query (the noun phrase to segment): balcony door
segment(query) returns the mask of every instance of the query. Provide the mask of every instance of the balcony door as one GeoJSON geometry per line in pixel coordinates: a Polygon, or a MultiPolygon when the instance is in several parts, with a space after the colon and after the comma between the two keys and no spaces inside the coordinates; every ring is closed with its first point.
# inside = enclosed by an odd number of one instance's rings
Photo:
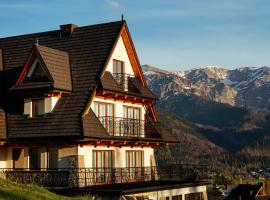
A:
{"type": "Polygon", "coordinates": [[[143,155],[143,151],[139,150],[138,151],[134,150],[129,150],[131,151],[126,151],[126,164],[128,172],[128,180],[132,181],[133,180],[143,180],[143,170],[144,162],[143,155]]]}
{"type": "Polygon", "coordinates": [[[29,168],[35,170],[39,170],[41,167],[41,152],[40,148],[30,148],[29,151],[29,168]]]}
{"type": "Polygon", "coordinates": [[[125,127],[125,131],[128,136],[138,137],[142,135],[143,133],[143,129],[142,131],[143,126],[140,119],[140,108],[127,106],[124,106],[124,117],[126,121],[125,127]]]}
{"type": "Polygon", "coordinates": [[[93,165],[95,176],[95,181],[98,182],[102,183],[103,182],[111,182],[112,180],[112,176],[113,156],[113,152],[110,150],[94,150],[93,153],[93,165]]]}
{"type": "Polygon", "coordinates": [[[114,58],[113,63],[113,73],[115,80],[116,78],[117,83],[121,85],[122,84],[124,84],[124,63],[123,61],[115,60],[114,58]]]}
{"type": "Polygon", "coordinates": [[[101,123],[108,133],[113,135],[114,133],[114,105],[110,103],[101,102],[95,101],[94,104],[94,112],[99,119],[101,123]]]}

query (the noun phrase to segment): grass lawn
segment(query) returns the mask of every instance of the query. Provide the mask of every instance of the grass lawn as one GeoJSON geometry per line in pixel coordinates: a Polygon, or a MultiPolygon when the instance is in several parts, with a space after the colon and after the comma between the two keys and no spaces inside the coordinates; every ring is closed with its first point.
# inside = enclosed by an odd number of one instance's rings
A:
{"type": "Polygon", "coordinates": [[[99,198],[89,197],[91,196],[71,197],[67,197],[55,194],[41,187],[33,185],[28,185],[20,184],[8,181],[0,178],[0,200],[99,200],[99,198]]]}

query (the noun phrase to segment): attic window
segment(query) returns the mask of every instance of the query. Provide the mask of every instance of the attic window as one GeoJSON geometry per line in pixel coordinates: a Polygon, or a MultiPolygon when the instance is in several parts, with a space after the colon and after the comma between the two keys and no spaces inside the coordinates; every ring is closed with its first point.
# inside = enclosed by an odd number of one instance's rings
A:
{"type": "Polygon", "coordinates": [[[44,81],[48,80],[47,75],[45,70],[42,66],[38,58],[35,58],[31,66],[30,67],[28,72],[26,76],[27,79],[30,80],[44,81]]]}

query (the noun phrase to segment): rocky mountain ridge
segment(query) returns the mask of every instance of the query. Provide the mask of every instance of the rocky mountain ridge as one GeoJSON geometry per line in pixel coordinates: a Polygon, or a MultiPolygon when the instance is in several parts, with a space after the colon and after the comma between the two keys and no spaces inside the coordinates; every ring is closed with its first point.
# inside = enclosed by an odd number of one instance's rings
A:
{"type": "Polygon", "coordinates": [[[209,101],[213,101],[239,107],[253,107],[265,109],[270,109],[270,67],[244,67],[231,70],[216,66],[208,66],[204,68],[197,68],[186,71],[182,71],[172,72],[144,64],[143,69],[149,85],[152,90],[157,94],[158,94],[161,102],[172,96],[180,94],[191,96],[197,96],[209,101]]]}

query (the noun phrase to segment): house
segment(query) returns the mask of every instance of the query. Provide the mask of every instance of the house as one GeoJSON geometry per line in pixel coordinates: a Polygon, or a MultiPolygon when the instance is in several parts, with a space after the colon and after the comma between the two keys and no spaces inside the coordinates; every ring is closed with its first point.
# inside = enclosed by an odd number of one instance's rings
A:
{"type": "Polygon", "coordinates": [[[260,183],[256,184],[239,184],[236,188],[232,190],[226,199],[227,200],[270,200],[269,187],[269,185],[267,184],[260,183]]]}
{"type": "Polygon", "coordinates": [[[0,134],[1,142],[0,161],[1,175],[5,178],[24,183],[35,183],[52,189],[61,188],[69,191],[85,189],[94,193],[104,191],[108,193],[122,195],[122,198],[145,199],[207,199],[205,182],[198,180],[195,169],[185,169],[181,166],[157,166],[154,149],[164,145],[175,143],[176,139],[168,132],[160,128],[155,106],[157,99],[147,86],[126,21],[122,21],[79,27],[74,24],[61,25],[59,30],[4,38],[0,39],[0,79],[1,83],[0,120],[0,134]]]}

